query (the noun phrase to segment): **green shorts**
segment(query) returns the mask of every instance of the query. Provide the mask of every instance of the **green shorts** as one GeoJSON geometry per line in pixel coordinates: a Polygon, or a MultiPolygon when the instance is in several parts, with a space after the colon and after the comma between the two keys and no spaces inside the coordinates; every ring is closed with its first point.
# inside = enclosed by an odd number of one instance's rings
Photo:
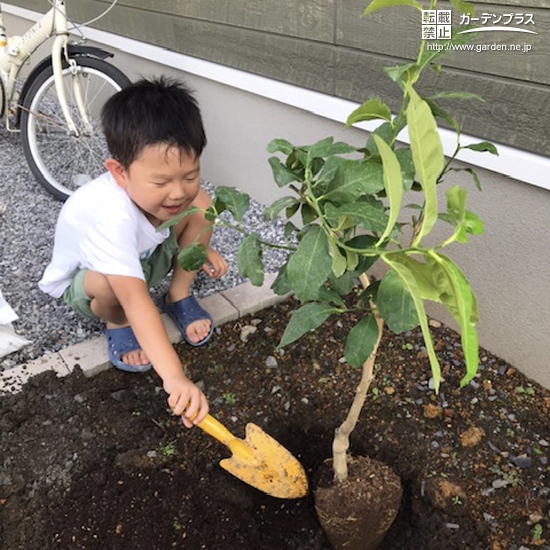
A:
{"type": "MultiPolygon", "coordinates": [[[[173,265],[173,260],[179,250],[178,244],[172,230],[171,229],[169,237],[154,250],[153,254],[141,262],[146,283],[150,289],[162,281],[169,272],[173,265]]],[[[84,291],[83,284],[87,269],[82,269],[77,272],[68,288],[64,291],[63,298],[66,304],[79,313],[87,317],[96,318],[90,307],[91,300],[84,291]]]]}

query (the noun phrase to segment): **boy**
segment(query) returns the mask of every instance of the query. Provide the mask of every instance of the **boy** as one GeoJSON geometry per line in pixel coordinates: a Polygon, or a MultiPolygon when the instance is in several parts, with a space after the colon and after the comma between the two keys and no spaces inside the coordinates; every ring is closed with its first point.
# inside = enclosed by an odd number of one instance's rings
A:
{"type": "Polygon", "coordinates": [[[194,206],[204,209],[210,205],[210,197],[200,187],[200,157],[206,141],[199,108],[194,98],[182,84],[165,78],[140,81],[112,96],[102,110],[102,124],[111,157],[104,162],[108,172],[77,190],[64,204],[57,222],[53,256],[39,284],[41,289],[54,297],[61,297],[80,314],[105,319],[109,358],[115,367],[129,372],[143,372],[153,367],[162,379],[170,406],[188,428],[206,417],[209,408],[204,395],[185,375],[180,361],[167,336],[159,313],[149,293],[149,288],[155,285],[173,268],[173,277],[164,302],[164,310],[171,316],[190,345],[203,345],[213,332],[212,319],[189,293],[196,272],[185,272],[175,260],[178,250],[189,245],[197,238],[208,248],[208,258],[203,270],[211,277],[222,277],[228,268],[225,260],[209,246],[212,227],[201,212],[186,216],[173,228],[156,231],[159,225],[194,206]]]}

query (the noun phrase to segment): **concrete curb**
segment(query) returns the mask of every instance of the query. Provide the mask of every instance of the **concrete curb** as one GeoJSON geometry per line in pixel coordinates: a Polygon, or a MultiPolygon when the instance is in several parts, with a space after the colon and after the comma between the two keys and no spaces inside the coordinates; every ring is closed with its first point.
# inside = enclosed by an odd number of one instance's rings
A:
{"type": "MultiPolygon", "coordinates": [[[[80,368],[86,376],[90,377],[112,367],[107,355],[105,340],[103,336],[88,340],[34,360],[16,366],[10,369],[0,372],[0,395],[19,392],[27,381],[32,377],[48,370],[52,370],[60,377],[70,374],[76,367],[80,368]]],[[[212,315],[215,325],[219,326],[225,323],[253,313],[282,301],[286,296],[276,295],[270,288],[277,274],[266,274],[264,283],[261,287],[257,287],[248,282],[228,290],[198,300],[202,307],[212,315]]],[[[171,343],[177,343],[182,340],[181,334],[172,321],[165,313],[161,315],[171,343]]]]}

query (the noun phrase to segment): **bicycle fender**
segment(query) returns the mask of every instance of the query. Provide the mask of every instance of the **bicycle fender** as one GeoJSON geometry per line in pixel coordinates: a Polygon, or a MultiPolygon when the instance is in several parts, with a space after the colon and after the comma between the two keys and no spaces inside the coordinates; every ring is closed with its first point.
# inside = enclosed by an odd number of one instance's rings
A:
{"type": "MultiPolygon", "coordinates": [[[[100,48],[71,43],[67,44],[68,56],[72,58],[85,57],[89,57],[103,60],[109,57],[113,57],[114,54],[100,48]]],[[[31,71],[25,81],[21,90],[18,105],[23,105],[28,91],[40,73],[52,65],[52,59],[50,55],[40,61],[31,71]]],[[[16,114],[15,125],[16,128],[20,128],[21,108],[19,107],[16,114]]]]}

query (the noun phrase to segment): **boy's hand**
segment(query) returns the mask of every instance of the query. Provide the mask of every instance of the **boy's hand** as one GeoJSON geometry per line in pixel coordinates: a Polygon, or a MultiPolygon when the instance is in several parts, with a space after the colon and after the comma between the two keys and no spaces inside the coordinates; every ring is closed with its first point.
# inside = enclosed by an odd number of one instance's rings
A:
{"type": "Polygon", "coordinates": [[[174,414],[181,416],[184,424],[188,429],[202,421],[209,411],[209,407],[206,398],[201,390],[190,380],[183,375],[181,378],[166,380],[164,382],[164,389],[169,394],[168,403],[174,414]]]}
{"type": "Polygon", "coordinates": [[[225,259],[216,251],[210,247],[208,247],[208,254],[206,263],[202,267],[203,271],[211,278],[219,278],[223,276],[227,271],[228,265],[225,259]]]}
{"type": "Polygon", "coordinates": [[[158,310],[151,297],[145,281],[132,277],[108,275],[107,279],[124,312],[126,318],[133,330],[137,340],[157,373],[162,378],[164,389],[169,396],[168,403],[174,413],[181,416],[186,427],[191,427],[204,419],[209,409],[206,398],[199,388],[184,374],[181,361],[168,337],[158,310]]]}

